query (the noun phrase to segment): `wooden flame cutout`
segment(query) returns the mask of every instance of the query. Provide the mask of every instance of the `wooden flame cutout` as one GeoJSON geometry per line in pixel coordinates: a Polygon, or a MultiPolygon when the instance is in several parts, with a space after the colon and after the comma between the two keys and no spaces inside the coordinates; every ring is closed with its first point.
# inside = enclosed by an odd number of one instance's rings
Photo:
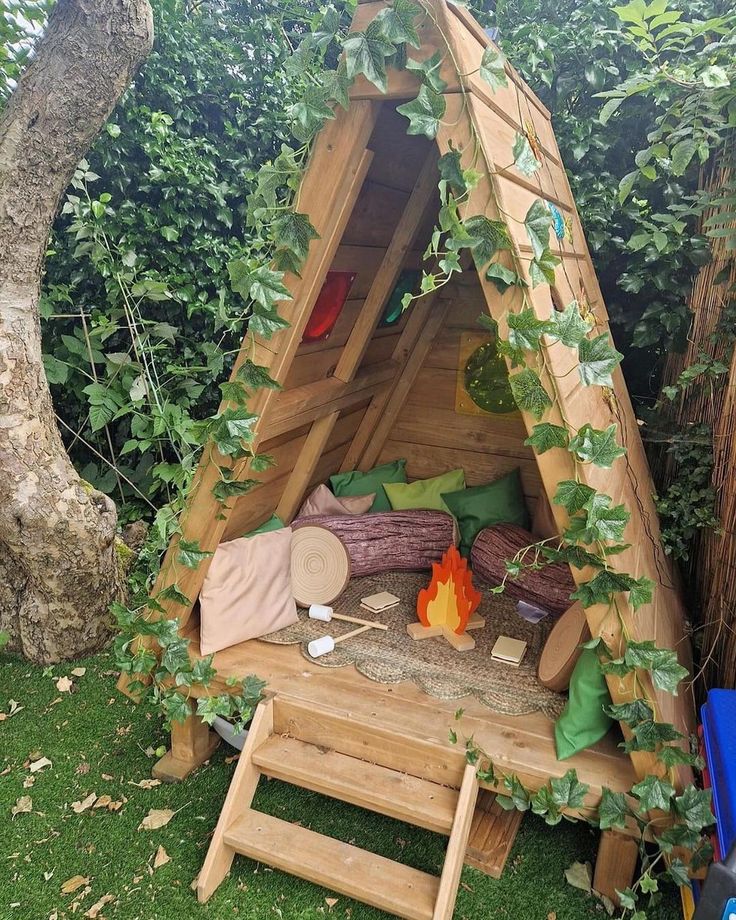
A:
{"type": "Polygon", "coordinates": [[[432,576],[428,587],[420,590],[417,600],[417,612],[419,623],[407,625],[407,632],[414,640],[442,635],[459,651],[475,648],[475,641],[465,633],[467,629],[482,628],[485,624],[483,619],[474,615],[480,603],[481,595],[473,586],[471,573],[466,560],[462,558],[455,547],[451,546],[443,556],[441,562],[432,564],[432,576]]]}

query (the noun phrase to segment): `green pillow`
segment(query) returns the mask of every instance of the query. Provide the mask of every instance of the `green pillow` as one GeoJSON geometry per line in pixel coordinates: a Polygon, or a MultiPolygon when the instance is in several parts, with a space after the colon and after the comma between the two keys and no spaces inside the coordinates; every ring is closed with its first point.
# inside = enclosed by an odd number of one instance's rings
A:
{"type": "Polygon", "coordinates": [[[529,516],[523,494],[519,468],[488,484],[464,489],[441,496],[451,512],[457,519],[460,531],[460,553],[468,558],[474,539],[482,529],[500,523],[514,523],[528,530],[530,525],[529,516]]]}
{"type": "Polygon", "coordinates": [[[340,497],[371,494],[375,492],[375,498],[369,512],[380,512],[392,510],[383,485],[387,483],[406,483],[406,459],[400,459],[376,467],[367,472],[353,471],[336,474],[330,477],[330,485],[335,496],[340,497]]]}
{"type": "Polygon", "coordinates": [[[564,760],[596,743],[604,737],[614,722],[604,711],[604,707],[610,706],[611,700],[605,678],[601,670],[597,654],[594,649],[583,649],[571,676],[568,701],[563,712],[555,724],[555,740],[558,760],[564,760]]]}
{"type": "Polygon", "coordinates": [[[464,471],[460,468],[438,476],[409,483],[387,483],[384,487],[393,510],[426,509],[445,511],[449,510],[442,498],[442,493],[448,493],[464,489],[465,485],[464,471]]]}
{"type": "Polygon", "coordinates": [[[243,535],[243,537],[249,537],[281,529],[285,526],[282,520],[277,515],[273,514],[270,518],[253,530],[243,535]]]}

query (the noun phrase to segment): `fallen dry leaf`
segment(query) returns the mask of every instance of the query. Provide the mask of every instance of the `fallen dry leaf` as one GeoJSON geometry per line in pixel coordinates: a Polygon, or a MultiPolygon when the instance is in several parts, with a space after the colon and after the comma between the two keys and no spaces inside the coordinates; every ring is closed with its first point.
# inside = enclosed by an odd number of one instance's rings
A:
{"type": "Polygon", "coordinates": [[[114,779],[114,776],[110,774],[106,773],[102,773],[101,776],[102,780],[110,781],[114,779]]]}
{"type": "Polygon", "coordinates": [[[88,884],[91,878],[87,877],[84,877],[80,875],[76,875],[66,880],[61,887],[61,892],[64,894],[69,894],[88,884]]]}
{"type": "Polygon", "coordinates": [[[325,902],[330,910],[338,903],[339,899],[336,898],[326,897],[325,902]]]}
{"type": "Polygon", "coordinates": [[[156,852],[153,863],[154,870],[159,868],[165,865],[171,861],[171,858],[163,846],[159,846],[156,852]]]}
{"type": "Polygon", "coordinates": [[[86,673],[86,667],[79,667],[72,669],[70,673],[75,677],[83,677],[86,673]]]}
{"type": "Polygon", "coordinates": [[[105,905],[115,900],[115,896],[108,893],[103,896],[85,912],[84,917],[93,920],[99,916],[101,911],[105,905]]]}
{"type": "Polygon", "coordinates": [[[590,893],[592,888],[592,866],[588,863],[574,862],[570,867],[565,870],[565,877],[569,885],[590,893]]]}
{"type": "Polygon", "coordinates": [[[51,870],[50,872],[44,872],[43,875],[45,881],[48,881],[53,877],[55,870],[51,870]]]}
{"type": "Polygon", "coordinates": [[[83,800],[72,803],[72,809],[77,815],[89,809],[94,804],[97,799],[96,793],[92,792],[83,800]]]}
{"type": "Polygon", "coordinates": [[[11,772],[11,768],[8,764],[1,772],[0,770],[0,777],[2,777],[7,775],[11,772]]]}
{"type": "Polygon", "coordinates": [[[47,767],[51,767],[53,762],[46,757],[42,757],[30,763],[29,769],[32,774],[37,772],[47,767]]]}
{"type": "Polygon", "coordinates": [[[140,782],[130,781],[127,784],[135,786],[139,788],[148,790],[157,786],[161,784],[161,780],[157,779],[142,779],[140,782]]]}
{"type": "Polygon", "coordinates": [[[24,779],[23,784],[23,788],[31,788],[35,783],[36,777],[33,775],[29,775],[24,779]]]}
{"type": "Polygon", "coordinates": [[[81,762],[76,768],[75,773],[78,775],[84,775],[90,772],[90,764],[87,762],[81,762]]]}
{"type": "Polygon", "coordinates": [[[0,722],[10,718],[16,714],[24,708],[16,701],[12,699],[8,699],[8,712],[0,713],[0,722]]]}
{"type": "Polygon", "coordinates": [[[101,808],[107,808],[111,804],[112,800],[110,795],[105,794],[98,797],[93,806],[94,809],[101,808]]]}
{"type": "Polygon", "coordinates": [[[139,825],[138,830],[155,830],[167,825],[174,815],[174,811],[170,809],[151,809],[148,814],[139,825]]]}
{"type": "Polygon", "coordinates": [[[14,818],[17,814],[29,813],[32,811],[32,801],[31,797],[26,795],[18,798],[15,804],[11,809],[11,813],[14,818]]]}
{"type": "Polygon", "coordinates": [[[229,764],[238,761],[240,754],[235,754],[237,755],[229,756],[225,757],[225,761],[224,759],[225,764],[229,764]]]}
{"type": "Polygon", "coordinates": [[[73,681],[69,677],[63,676],[56,681],[56,689],[60,692],[70,692],[73,685],[73,681]]]}

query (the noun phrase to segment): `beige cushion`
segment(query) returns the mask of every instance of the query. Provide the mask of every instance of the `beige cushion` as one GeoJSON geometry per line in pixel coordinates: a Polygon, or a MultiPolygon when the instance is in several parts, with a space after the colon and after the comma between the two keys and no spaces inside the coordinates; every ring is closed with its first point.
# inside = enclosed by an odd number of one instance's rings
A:
{"type": "Polygon", "coordinates": [[[325,484],[320,484],[307,498],[299,511],[297,517],[301,518],[323,514],[336,515],[353,515],[366,513],[371,507],[375,498],[375,493],[365,495],[347,496],[340,498],[336,497],[325,484]]]}
{"type": "Polygon", "coordinates": [[[200,595],[201,621],[200,649],[202,654],[210,654],[246,640],[256,638],[297,622],[297,612],[290,581],[292,528],[282,528],[274,531],[237,539],[221,544],[213,557],[200,595]]]}

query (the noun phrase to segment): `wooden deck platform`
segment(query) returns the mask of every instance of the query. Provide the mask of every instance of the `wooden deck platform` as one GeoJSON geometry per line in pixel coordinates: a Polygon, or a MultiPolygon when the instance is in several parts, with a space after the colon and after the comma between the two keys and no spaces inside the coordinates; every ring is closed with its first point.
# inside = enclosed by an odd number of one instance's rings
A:
{"type": "MultiPolygon", "coordinates": [[[[369,761],[456,788],[460,787],[465,761],[463,745],[450,743],[449,730],[456,730],[461,737],[473,735],[479,747],[487,751],[500,771],[517,774],[526,787],[534,789],[574,767],[580,780],[591,787],[587,804],[597,804],[603,785],[617,791],[626,791],[637,781],[630,759],[617,748],[619,738],[616,730],[592,748],[562,763],[556,760],[552,722],[539,712],[516,717],[495,713],[471,697],[447,701],[432,698],[409,681],[387,685],[368,680],[351,665],[330,670],[305,660],[297,645],[279,645],[252,640],[218,653],[213,661],[219,675],[210,692],[225,692],[225,679],[255,674],[268,683],[268,692],[277,694],[282,702],[280,721],[274,731],[328,746],[336,731],[340,733],[340,749],[369,761]],[[464,711],[461,721],[456,721],[455,713],[461,707],[464,711]]],[[[192,636],[191,654],[199,655],[197,640],[192,636]]]]}

